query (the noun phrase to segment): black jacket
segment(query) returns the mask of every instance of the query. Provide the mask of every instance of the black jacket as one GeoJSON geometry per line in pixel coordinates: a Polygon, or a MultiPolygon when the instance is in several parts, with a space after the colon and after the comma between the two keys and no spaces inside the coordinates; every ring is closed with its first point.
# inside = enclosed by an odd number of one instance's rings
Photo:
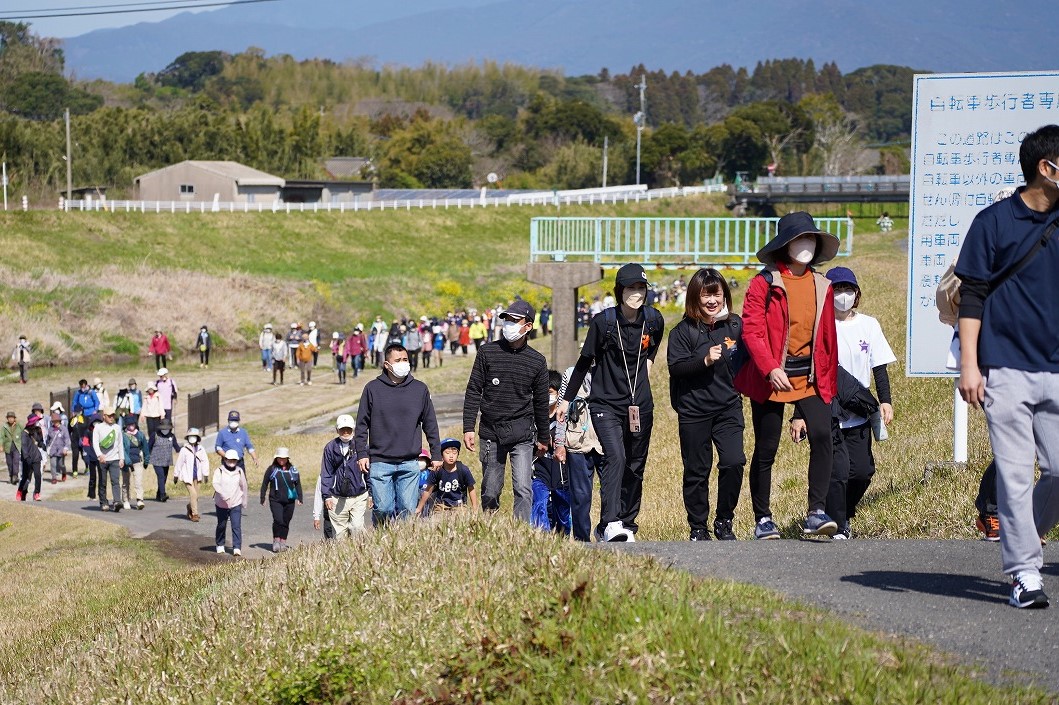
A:
{"type": "Polygon", "coordinates": [[[685,317],[670,331],[667,358],[670,375],[670,400],[679,417],[680,422],[698,421],[710,417],[739,402],[739,395],[734,386],[733,353],[742,343],[742,319],[731,313],[726,320],[710,325],[685,317]],[[724,345],[722,358],[708,367],[703,360],[714,345],[724,345]]]}

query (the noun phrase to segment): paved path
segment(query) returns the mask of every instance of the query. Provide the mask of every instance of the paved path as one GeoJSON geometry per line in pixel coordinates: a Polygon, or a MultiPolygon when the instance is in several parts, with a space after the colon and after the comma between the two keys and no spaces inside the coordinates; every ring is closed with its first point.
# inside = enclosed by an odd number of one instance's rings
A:
{"type": "Polygon", "coordinates": [[[1045,546],[1045,587],[1053,599],[1053,606],[1044,610],[1019,610],[1006,605],[1008,584],[1000,572],[999,544],[959,540],[854,540],[846,542],[790,541],[748,542],[638,542],[615,550],[652,555],[664,563],[698,575],[755,584],[840,614],[861,626],[904,637],[912,637],[969,660],[984,668],[991,680],[1003,680],[1005,668],[1030,674],[1018,681],[1032,680],[1051,691],[1059,691],[1059,562],[1059,546],[1045,546]]]}

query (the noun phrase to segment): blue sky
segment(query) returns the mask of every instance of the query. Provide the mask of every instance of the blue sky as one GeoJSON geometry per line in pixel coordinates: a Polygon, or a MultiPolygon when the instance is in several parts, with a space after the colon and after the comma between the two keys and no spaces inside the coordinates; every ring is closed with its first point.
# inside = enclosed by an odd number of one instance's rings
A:
{"type": "MultiPolygon", "coordinates": [[[[41,36],[64,37],[74,36],[97,29],[130,25],[142,22],[157,22],[179,13],[190,11],[185,9],[178,10],[161,10],[119,14],[43,19],[26,19],[36,34],[41,36]]],[[[56,8],[83,8],[102,5],[119,6],[128,6],[124,9],[145,9],[141,7],[132,7],[137,0],[8,0],[0,5],[0,18],[8,18],[14,15],[65,14],[76,10],[52,11],[56,8]]],[[[219,0],[174,0],[170,5],[184,5],[207,4],[219,0]]],[[[155,3],[154,7],[158,8],[162,0],[142,0],[155,3]]],[[[85,9],[85,13],[96,10],[85,9]]]]}

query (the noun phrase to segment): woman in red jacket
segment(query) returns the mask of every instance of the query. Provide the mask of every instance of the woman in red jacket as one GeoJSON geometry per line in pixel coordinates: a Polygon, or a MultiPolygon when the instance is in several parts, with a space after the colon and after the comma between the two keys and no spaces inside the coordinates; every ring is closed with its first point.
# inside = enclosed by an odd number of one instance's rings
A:
{"type": "Polygon", "coordinates": [[[824,511],[832,467],[831,402],[837,387],[837,355],[833,297],[829,281],[811,267],[834,258],[840,245],[837,237],[821,231],[807,212],[792,212],[779,220],[778,235],[756,254],[767,267],[748,284],[743,311],[743,341],[750,360],[742,366],[735,380],[736,389],[750,398],[755,445],[749,472],[749,483],[756,522],[755,539],[780,538],[770,510],[771,473],[781,435],[785,403],[795,404],[806,422],[810,449],[808,480],[808,510],[802,532],[808,535],[833,536],[838,526],[824,511]]]}

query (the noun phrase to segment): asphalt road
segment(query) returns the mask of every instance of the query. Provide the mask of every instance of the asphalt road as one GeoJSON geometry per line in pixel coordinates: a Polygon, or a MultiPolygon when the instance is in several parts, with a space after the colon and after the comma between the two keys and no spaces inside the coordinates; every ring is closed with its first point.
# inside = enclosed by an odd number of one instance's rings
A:
{"type": "Polygon", "coordinates": [[[1010,585],[1000,571],[999,544],[977,541],[955,540],[879,540],[855,539],[847,542],[786,540],[759,542],[637,542],[614,550],[651,555],[668,565],[698,575],[759,585],[842,616],[863,627],[901,637],[912,637],[978,666],[989,680],[1002,681],[1014,670],[1026,674],[1014,676],[1019,682],[1030,682],[1059,693],[1059,547],[1046,545],[1043,578],[1053,606],[1042,610],[1020,610],[1006,605],[1010,585]]]}

